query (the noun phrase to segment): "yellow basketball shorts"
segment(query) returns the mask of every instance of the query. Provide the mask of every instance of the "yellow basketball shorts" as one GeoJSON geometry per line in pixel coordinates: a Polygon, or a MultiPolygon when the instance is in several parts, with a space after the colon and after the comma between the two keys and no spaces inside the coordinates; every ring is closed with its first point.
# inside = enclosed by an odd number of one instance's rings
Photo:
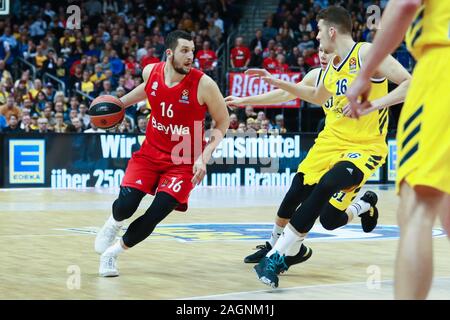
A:
{"type": "MultiPolygon", "coordinates": [[[[299,164],[297,172],[304,173],[304,184],[311,185],[318,183],[322,176],[332,168],[337,163],[343,161],[348,161],[352,163],[363,172],[364,176],[360,184],[354,187],[350,190],[342,190],[334,195],[330,200],[329,203],[339,210],[344,210],[350,205],[357,195],[361,188],[379,167],[385,162],[387,151],[387,147],[377,148],[381,150],[375,151],[364,150],[360,147],[340,147],[319,137],[316,141],[314,145],[309,151],[305,159],[299,164]]],[[[386,145],[384,142],[382,145],[386,145]]]]}
{"type": "Polygon", "coordinates": [[[400,115],[397,134],[397,170],[396,189],[398,193],[401,182],[406,181],[412,188],[419,185],[431,187],[446,193],[450,194],[450,47],[429,48],[420,59],[415,68],[407,97],[400,115]]]}

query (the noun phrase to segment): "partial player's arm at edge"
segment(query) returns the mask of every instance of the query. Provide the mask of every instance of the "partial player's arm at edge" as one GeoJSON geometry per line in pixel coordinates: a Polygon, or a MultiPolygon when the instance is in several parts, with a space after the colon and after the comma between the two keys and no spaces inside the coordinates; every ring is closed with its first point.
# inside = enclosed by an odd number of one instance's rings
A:
{"type": "MultiPolygon", "coordinates": [[[[235,97],[227,97],[225,100],[229,106],[238,105],[269,105],[281,103],[290,101],[297,98],[296,96],[282,89],[277,89],[263,94],[239,98],[235,97]]],[[[313,87],[317,78],[319,71],[318,67],[307,73],[305,76],[297,85],[301,84],[313,87]]]]}
{"type": "Polygon", "coordinates": [[[392,0],[389,1],[382,17],[381,24],[382,28],[377,33],[374,40],[372,48],[366,57],[360,76],[366,79],[371,78],[375,73],[378,67],[386,57],[398,47],[402,41],[407,30],[413,19],[415,14],[422,3],[422,0],[392,0]]]}
{"type": "Polygon", "coordinates": [[[203,75],[200,81],[198,91],[202,93],[201,96],[202,102],[207,105],[208,111],[212,118],[216,124],[215,128],[211,132],[210,140],[203,152],[203,160],[206,164],[210,160],[212,153],[222,140],[230,124],[228,110],[221,92],[216,83],[207,75],[203,75]]]}
{"type": "Polygon", "coordinates": [[[142,73],[143,79],[143,83],[138,86],[131,91],[127,94],[120,98],[120,100],[123,104],[125,109],[126,108],[127,108],[134,105],[139,102],[145,100],[147,97],[145,91],[145,87],[148,79],[153,68],[154,64],[148,64],[144,69],[142,73]]]}

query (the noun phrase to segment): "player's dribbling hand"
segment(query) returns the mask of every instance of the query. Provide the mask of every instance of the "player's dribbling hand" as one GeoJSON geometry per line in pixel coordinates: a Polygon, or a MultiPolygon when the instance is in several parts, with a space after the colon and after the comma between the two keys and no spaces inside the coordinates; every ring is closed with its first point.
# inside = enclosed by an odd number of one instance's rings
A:
{"type": "Polygon", "coordinates": [[[345,94],[349,102],[348,106],[349,106],[344,114],[345,115],[352,118],[359,118],[359,116],[363,115],[363,111],[372,107],[371,103],[368,99],[371,89],[371,80],[362,76],[358,76],[353,82],[350,87],[345,94]]]}
{"type": "Polygon", "coordinates": [[[193,173],[194,175],[191,181],[192,182],[194,186],[200,184],[206,174],[206,165],[204,161],[202,156],[200,156],[195,162],[193,168],[193,173]]]}

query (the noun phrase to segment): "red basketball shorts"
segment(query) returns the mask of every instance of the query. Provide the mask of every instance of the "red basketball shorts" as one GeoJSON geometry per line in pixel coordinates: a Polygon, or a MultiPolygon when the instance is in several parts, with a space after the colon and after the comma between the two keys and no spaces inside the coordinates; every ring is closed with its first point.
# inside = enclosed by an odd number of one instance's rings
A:
{"type": "Polygon", "coordinates": [[[145,156],[138,151],[134,153],[129,161],[121,186],[135,188],[149,194],[154,195],[158,192],[165,192],[171,195],[180,203],[176,210],[181,211],[186,211],[188,206],[188,199],[190,194],[194,187],[191,181],[193,177],[193,164],[175,164],[171,161],[170,157],[160,156],[156,158],[145,156]]]}

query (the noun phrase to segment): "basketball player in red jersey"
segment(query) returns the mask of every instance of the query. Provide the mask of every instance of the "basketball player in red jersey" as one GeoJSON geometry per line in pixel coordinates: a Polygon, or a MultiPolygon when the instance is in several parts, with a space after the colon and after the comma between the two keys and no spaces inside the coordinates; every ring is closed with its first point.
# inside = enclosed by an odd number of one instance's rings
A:
{"type": "Polygon", "coordinates": [[[148,65],[143,70],[143,83],[120,99],[125,109],[147,98],[152,107],[152,111],[146,131],[146,137],[139,151],[135,152],[130,160],[120,189],[120,193],[112,207],[112,214],[97,235],[94,249],[101,254],[99,272],[100,276],[107,277],[118,276],[116,261],[119,254],[147,238],[158,224],[173,210],[186,211],[189,195],[195,186],[201,182],[206,173],[206,165],[215,149],[222,139],[229,125],[229,117],[224,98],[216,84],[210,77],[192,67],[195,46],[189,33],[177,30],[169,33],[165,41],[167,61],[148,65]],[[125,234],[118,241],[114,241],[125,220],[131,217],[137,209],[142,199],[147,194],[156,195],[152,203],[145,213],[130,224],[125,234]],[[207,145],[204,140],[204,119],[207,111],[216,123],[207,145]]]}

